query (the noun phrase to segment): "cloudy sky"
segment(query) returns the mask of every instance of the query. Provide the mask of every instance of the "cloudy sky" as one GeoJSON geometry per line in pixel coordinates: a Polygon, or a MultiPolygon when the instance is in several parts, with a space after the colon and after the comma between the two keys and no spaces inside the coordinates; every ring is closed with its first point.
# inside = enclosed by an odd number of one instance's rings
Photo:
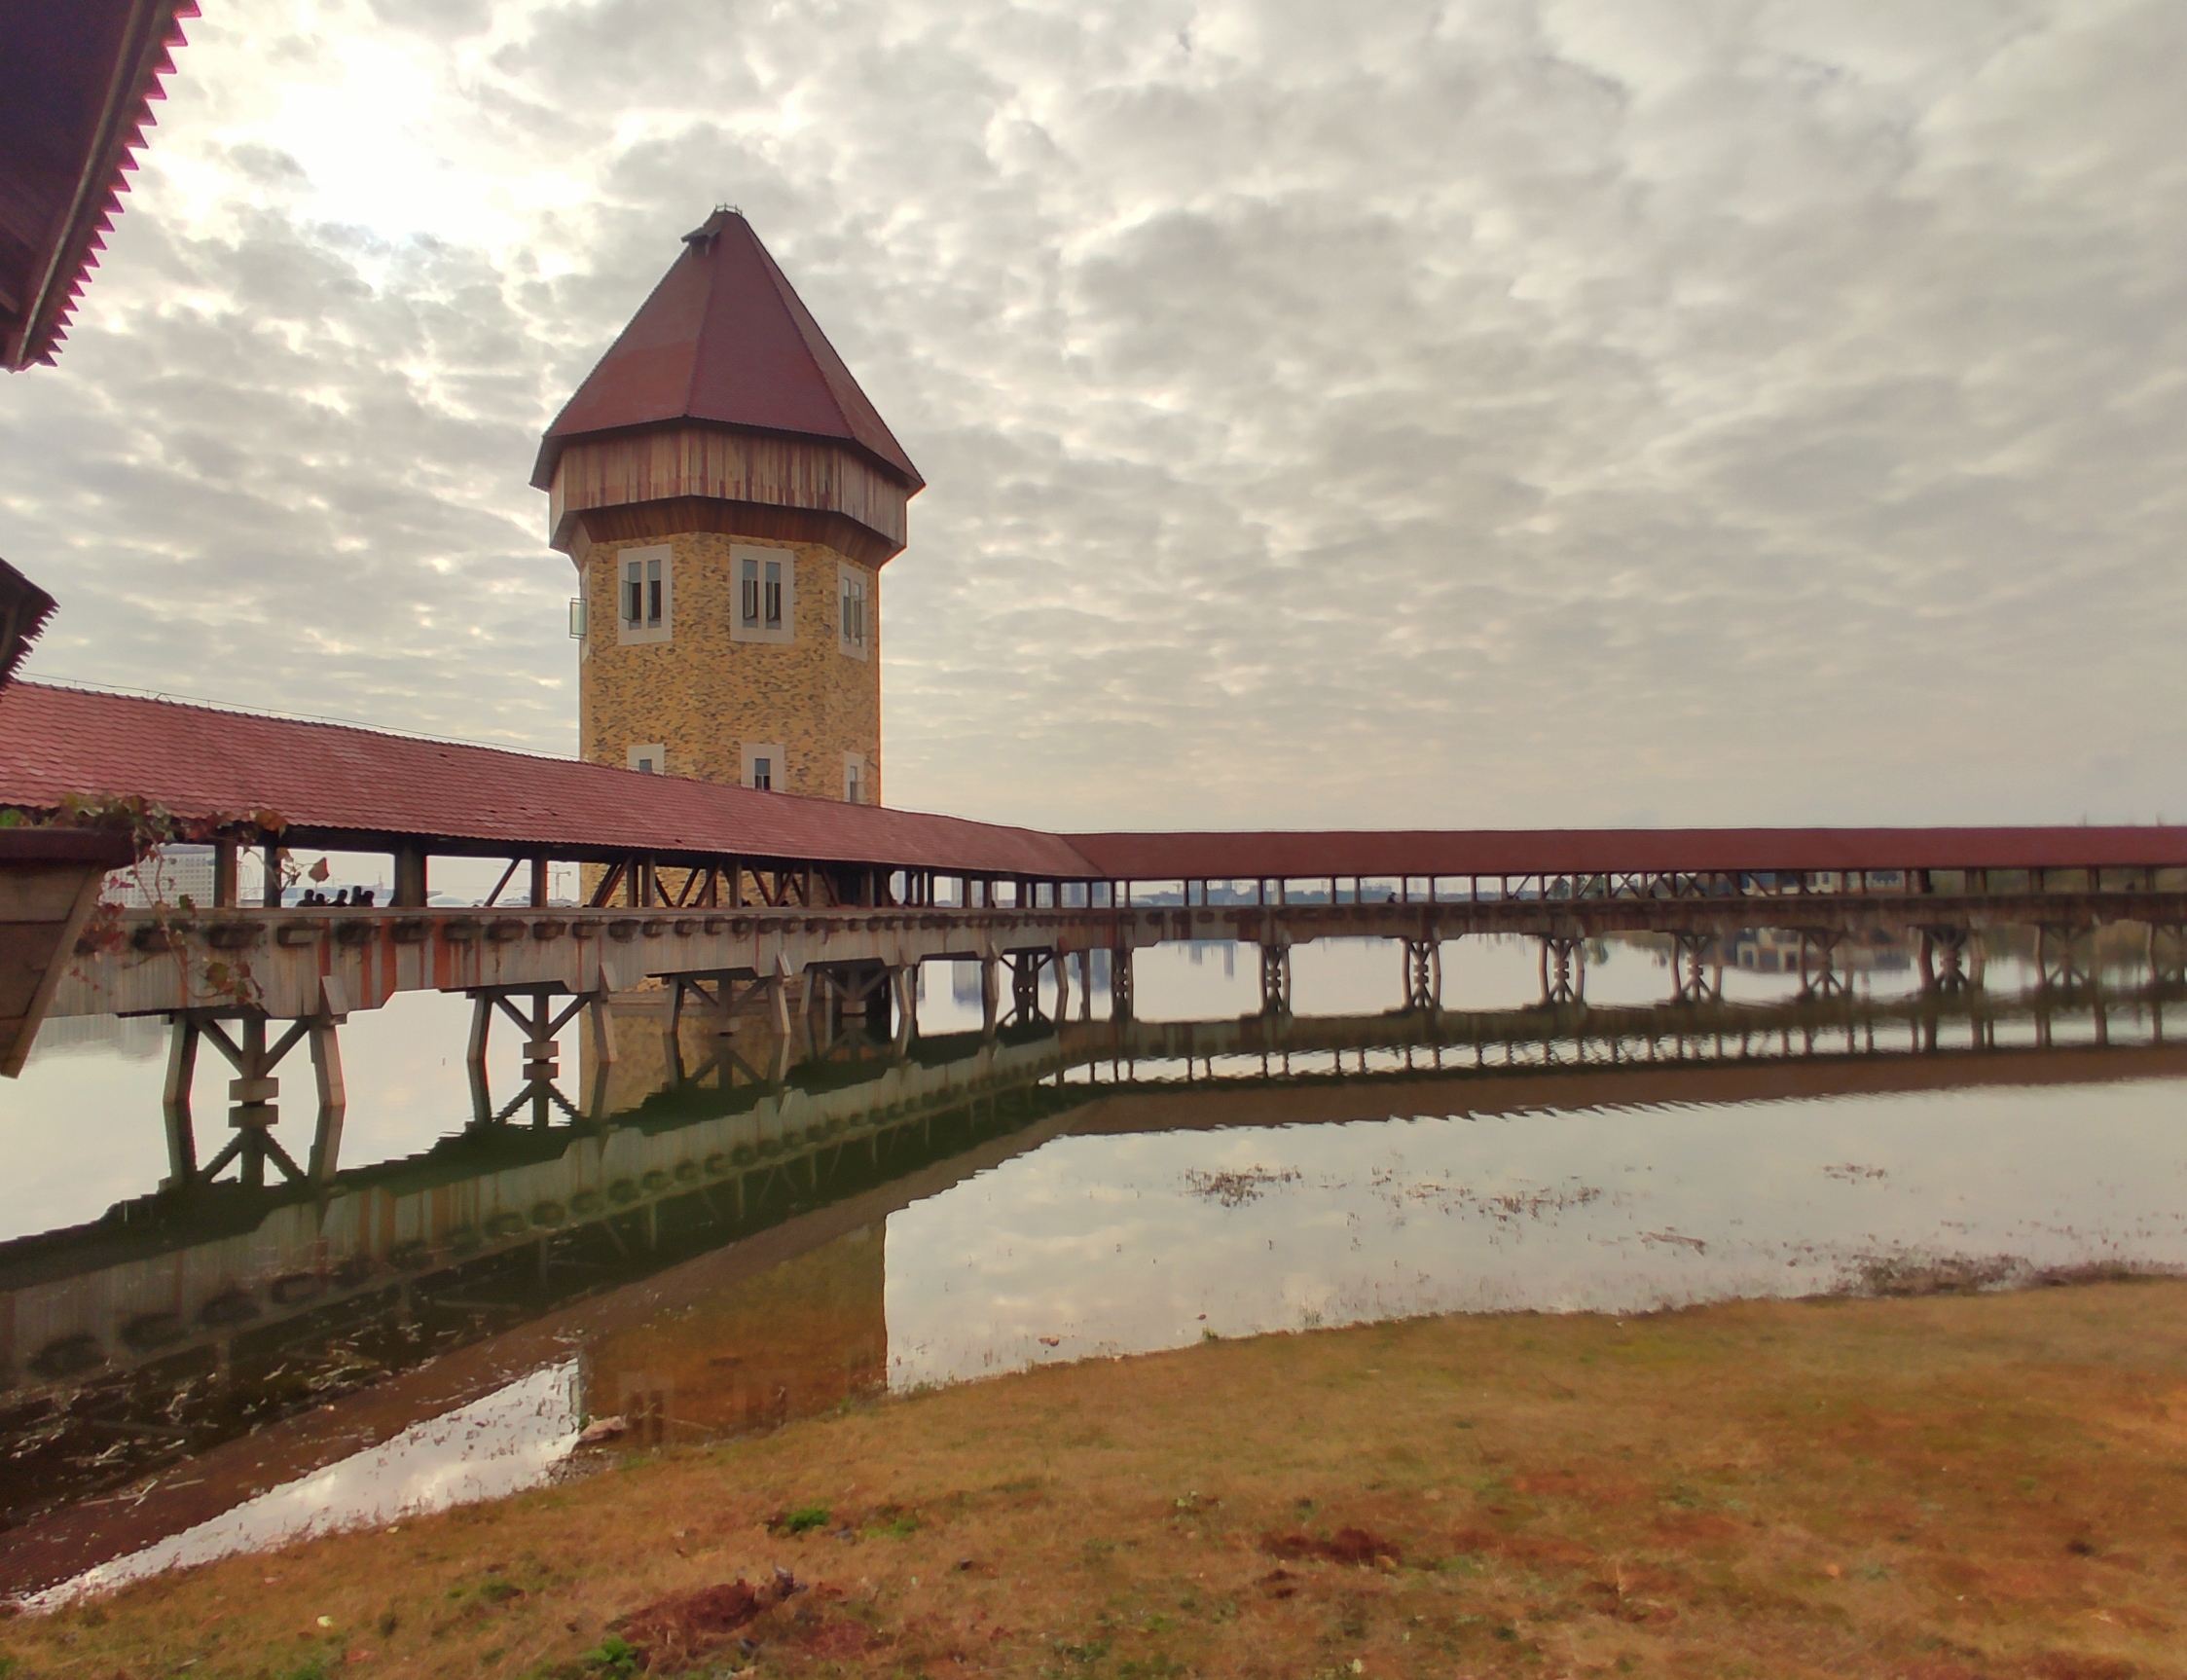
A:
{"type": "Polygon", "coordinates": [[[2187,169],[2172,77],[2187,55],[2187,7],[2008,0],[1222,3],[795,0],[206,0],[120,229],[58,367],[0,381],[0,549],[64,603],[29,671],[568,752],[575,745],[569,564],[543,544],[544,498],[527,485],[537,433],[716,201],[741,204],[929,480],[884,587],[889,800],[1044,824],[1509,825],[2187,819],[2187,169]]]}

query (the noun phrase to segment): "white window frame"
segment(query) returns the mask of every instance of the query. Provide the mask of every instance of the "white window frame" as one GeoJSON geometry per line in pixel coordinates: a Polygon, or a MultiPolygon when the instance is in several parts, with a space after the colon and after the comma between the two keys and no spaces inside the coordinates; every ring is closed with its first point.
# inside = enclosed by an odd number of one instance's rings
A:
{"type": "Polygon", "coordinates": [[[625,645],[668,642],[673,637],[673,548],[666,544],[622,548],[614,560],[615,609],[619,643],[625,645]],[[629,612],[629,594],[633,567],[638,569],[640,592],[649,592],[651,566],[657,564],[660,571],[660,612],[658,624],[651,621],[649,593],[641,593],[639,618],[634,622],[629,612]]]}
{"type": "Polygon", "coordinates": [[[869,661],[873,625],[871,575],[850,563],[839,563],[837,601],[838,651],[844,655],[869,661]],[[855,599],[857,608],[856,614],[847,610],[848,602],[855,599]]]}
{"type": "Polygon", "coordinates": [[[666,753],[665,743],[631,745],[627,750],[627,768],[636,771],[643,771],[647,767],[640,760],[649,761],[651,768],[648,774],[667,775],[666,753]]]}
{"type": "Polygon", "coordinates": [[[862,753],[848,751],[843,753],[844,767],[844,799],[846,803],[871,804],[870,774],[866,758],[862,753]]]}
{"type": "Polygon", "coordinates": [[[786,791],[786,754],[781,744],[744,744],[742,748],[741,785],[748,789],[755,786],[756,760],[767,759],[770,764],[770,791],[786,791]]]}
{"type": "Polygon", "coordinates": [[[734,641],[784,645],[795,640],[796,554],[792,549],[736,543],[731,549],[731,631],[734,641]],[[770,627],[764,618],[766,567],[771,564],[780,565],[782,585],[781,621],[779,628],[770,627]],[[745,571],[747,561],[756,568],[760,590],[758,622],[747,624],[745,613],[745,571]]]}

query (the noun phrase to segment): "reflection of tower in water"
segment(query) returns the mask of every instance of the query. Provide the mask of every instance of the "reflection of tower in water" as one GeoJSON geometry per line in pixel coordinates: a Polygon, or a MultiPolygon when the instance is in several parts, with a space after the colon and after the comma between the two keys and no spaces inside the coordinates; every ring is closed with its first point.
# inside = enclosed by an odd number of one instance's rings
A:
{"type": "Polygon", "coordinates": [[[623,1415],[633,1445],[769,1429],[884,1386],[888,1357],[883,1227],[877,1224],[856,1228],[819,1248],[710,1293],[679,1312],[616,1328],[587,1341],[579,1361],[580,1406],[587,1416],[623,1415]]]}

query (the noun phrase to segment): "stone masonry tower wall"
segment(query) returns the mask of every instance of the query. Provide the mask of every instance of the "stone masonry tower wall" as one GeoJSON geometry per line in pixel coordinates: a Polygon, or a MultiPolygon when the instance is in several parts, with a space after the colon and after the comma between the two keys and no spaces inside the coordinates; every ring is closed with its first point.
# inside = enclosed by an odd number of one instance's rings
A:
{"type": "Polygon", "coordinates": [[[856,781],[860,803],[880,801],[879,574],[824,543],[763,542],[732,533],[685,531],[590,548],[581,568],[589,630],[579,649],[580,754],[592,761],[630,767],[658,748],[657,772],[722,783],[770,785],[776,790],[837,799],[849,797],[856,781]],[[763,614],[768,567],[780,567],[784,611],[779,639],[740,640],[741,565],[759,566],[763,614]],[[626,570],[648,573],[658,564],[667,581],[661,636],[629,635],[626,570]],[[861,641],[845,636],[845,582],[862,584],[866,630],[861,641]]]}
{"type": "Polygon", "coordinates": [[[545,435],[533,483],[550,493],[551,541],[576,565],[585,627],[579,652],[580,752],[596,762],[825,798],[877,802],[881,796],[880,569],[905,545],[907,502],[924,482],[741,215],[724,209],[686,238],[686,249],[545,435]]]}

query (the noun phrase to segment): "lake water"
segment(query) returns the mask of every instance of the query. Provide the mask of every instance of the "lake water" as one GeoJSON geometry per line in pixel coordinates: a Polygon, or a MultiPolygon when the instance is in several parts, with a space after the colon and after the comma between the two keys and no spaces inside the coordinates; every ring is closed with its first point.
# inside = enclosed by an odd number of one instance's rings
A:
{"type": "MultiPolygon", "coordinates": [[[[1861,952],[1847,996],[1804,1001],[1771,950],[1744,947],[1717,1001],[1673,1006],[1668,964],[1644,944],[1591,952],[1585,1008],[1540,1008],[1534,947],[1480,939],[1445,947],[1441,1012],[1403,1014],[1403,947],[1367,940],[1297,948],[1291,1019],[1261,1019],[1256,948],[1179,944],[1138,954],[1132,1023],[1110,1022],[1106,986],[982,1041],[976,969],[929,966],[912,1033],[892,1042],[884,1024],[777,1055],[752,1026],[723,1043],[689,1021],[672,1053],[656,1007],[617,1010],[618,1060],[596,1068],[567,1032],[559,1093],[481,1127],[463,1066],[467,1002],[409,996],[342,1029],[349,1099],[341,1176],[328,1189],[162,1197],[164,1029],[154,1022],[54,1022],[0,1105],[12,1168],[0,1185],[0,1589],[41,1600],[313,1531],[509,1492],[562,1472],[588,1418],[625,1420],[609,1451],[770,1428],[851,1396],[1229,1336],[1451,1310],[1649,1310],[1732,1297],[1915,1287],[1940,1276],[1996,1288],[2077,1267],[2187,1267],[2187,1053],[2169,1041],[2187,999],[2153,996],[2126,939],[2099,954],[2096,994],[2041,993],[2023,954],[1993,948],[1981,991],[1926,1000],[1905,950],[1861,952]]],[[[199,1136],[218,1141],[225,1070],[200,1059],[199,1136]]],[[[493,1108],[524,1095],[508,1032],[491,1063],[493,1108]]],[[[310,1125],[294,1106],[280,1135],[301,1159],[310,1125]]],[[[310,1091],[309,1068],[284,1068],[287,1097],[310,1091]]]]}

